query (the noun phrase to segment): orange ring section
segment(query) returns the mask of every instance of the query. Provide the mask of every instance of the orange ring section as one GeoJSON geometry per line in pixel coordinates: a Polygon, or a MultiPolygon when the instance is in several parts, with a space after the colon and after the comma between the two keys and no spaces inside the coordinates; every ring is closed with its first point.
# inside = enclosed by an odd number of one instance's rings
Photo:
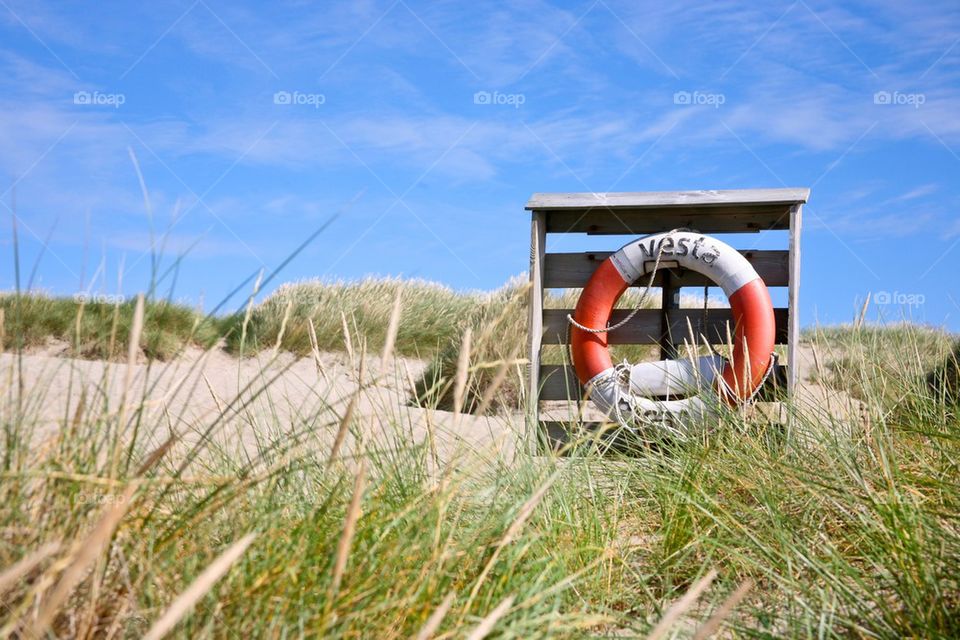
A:
{"type": "Polygon", "coordinates": [[[735,330],[732,359],[725,367],[722,376],[728,388],[734,392],[735,398],[724,397],[729,402],[734,403],[738,400],[747,399],[762,382],[768,369],[775,342],[776,326],[771,300],[767,287],[760,277],[744,285],[729,297],[735,330]]]}
{"type": "MultiPolygon", "coordinates": [[[[582,292],[573,315],[575,321],[583,326],[593,328],[602,328],[607,327],[613,306],[629,285],[622,277],[613,264],[609,257],[595,271],[582,292]]],[[[586,384],[597,375],[613,366],[608,349],[607,333],[588,333],[574,326],[571,329],[571,347],[575,370],[581,383],[586,384]]]]}
{"type": "MultiPolygon", "coordinates": [[[[775,342],[775,320],[769,292],[762,279],[757,278],[744,285],[730,296],[731,311],[734,324],[734,345],[732,357],[721,374],[727,388],[733,391],[733,397],[723,389],[719,391],[728,403],[734,404],[749,397],[762,382],[769,365],[775,342]]],[[[573,315],[575,322],[587,327],[602,328],[608,325],[613,306],[629,286],[608,257],[596,270],[583,290],[573,315]]],[[[575,370],[581,383],[585,384],[599,374],[613,366],[608,347],[607,333],[592,333],[571,327],[571,349],[575,370]]]]}

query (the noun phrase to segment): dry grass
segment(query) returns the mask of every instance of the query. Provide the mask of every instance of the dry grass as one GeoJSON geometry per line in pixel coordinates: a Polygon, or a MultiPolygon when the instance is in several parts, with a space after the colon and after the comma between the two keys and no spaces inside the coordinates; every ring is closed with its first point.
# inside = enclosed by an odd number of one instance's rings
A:
{"type": "MultiPolygon", "coordinates": [[[[930,371],[949,366],[956,336],[914,326],[862,327],[810,332],[826,380],[864,402],[863,420],[792,409],[790,429],[735,412],[696,438],[633,451],[633,457],[597,457],[591,439],[573,444],[577,457],[530,456],[521,442],[509,461],[465,449],[487,463],[467,468],[461,458],[441,462],[429,441],[414,440],[394,407],[374,405],[374,414],[348,410],[349,397],[329,397],[318,369],[314,404],[298,403],[284,420],[274,409],[286,400],[267,373],[193,422],[167,413],[162,398],[130,394],[119,406],[100,385],[93,393],[64,388],[70,410],[53,427],[39,417],[43,387],[21,385],[22,359],[7,354],[0,375],[0,637],[47,631],[61,637],[275,637],[578,637],[611,633],[691,635],[716,630],[730,637],[956,637],[960,632],[960,471],[960,427],[955,397],[929,381],[930,371]],[[320,450],[317,446],[374,420],[388,440],[320,450]],[[242,456],[218,443],[241,427],[258,436],[242,456]]],[[[448,331],[451,393],[467,406],[500,378],[495,405],[503,405],[522,335],[522,297],[514,286],[499,292],[448,331]]],[[[365,348],[404,347],[403,319],[422,310],[404,289],[395,337],[390,330],[397,286],[364,324],[349,314],[346,335],[339,314],[316,325],[315,338],[286,301],[276,324],[281,343],[303,330],[307,354],[316,353],[328,334],[356,346],[359,365],[365,348]]],[[[379,371],[353,372],[356,379],[405,376],[393,363],[379,371]]],[[[9,307],[4,322],[7,339],[23,345],[22,325],[11,324],[9,307]]],[[[437,426],[451,426],[455,417],[427,406],[437,426]]],[[[142,341],[149,341],[151,304],[144,304],[142,341]]],[[[253,308],[248,325],[267,320],[253,308]]],[[[129,335],[137,335],[134,304],[129,335]]],[[[506,414],[502,432],[512,434],[506,414]]]]}
{"type": "MultiPolygon", "coordinates": [[[[112,304],[54,297],[39,293],[23,294],[0,294],[0,312],[4,319],[4,329],[0,335],[0,348],[11,350],[44,347],[53,340],[68,356],[111,360],[126,358],[130,345],[129,337],[134,316],[136,300],[112,304]]],[[[164,301],[151,301],[145,307],[143,337],[139,347],[147,357],[162,361],[173,359],[189,346],[208,348],[219,340],[222,333],[221,320],[206,317],[185,306],[164,301]]]]}

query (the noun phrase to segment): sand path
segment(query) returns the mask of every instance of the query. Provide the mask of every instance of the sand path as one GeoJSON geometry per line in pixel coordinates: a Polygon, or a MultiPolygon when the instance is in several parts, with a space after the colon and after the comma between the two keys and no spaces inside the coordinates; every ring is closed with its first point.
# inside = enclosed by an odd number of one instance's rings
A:
{"type": "MultiPolygon", "coordinates": [[[[265,443],[300,438],[320,456],[326,456],[333,445],[344,412],[354,397],[353,427],[342,445],[346,456],[362,447],[398,450],[408,446],[427,446],[443,465],[464,456],[509,464],[525,429],[524,415],[517,413],[478,417],[409,406],[411,384],[424,371],[424,362],[396,357],[382,367],[378,357],[364,359],[362,387],[358,374],[359,364],[341,353],[322,353],[318,360],[268,352],[252,358],[237,359],[216,348],[207,352],[194,350],[171,362],[132,365],[66,358],[49,349],[47,353],[24,354],[21,364],[13,354],[0,354],[0,408],[10,411],[17,369],[22,366],[26,403],[23,410],[42,440],[63,426],[76,410],[81,394],[86,394],[86,405],[118,412],[125,397],[128,408],[144,404],[145,422],[153,431],[143,434],[143,450],[159,445],[174,430],[187,447],[214,423],[217,449],[239,457],[254,455],[265,443]]],[[[801,382],[797,402],[810,419],[856,420],[860,403],[843,393],[812,382],[818,368],[818,358],[811,345],[801,345],[799,366],[801,382]]],[[[561,417],[572,415],[566,406],[553,408],[554,415],[561,417]]]]}

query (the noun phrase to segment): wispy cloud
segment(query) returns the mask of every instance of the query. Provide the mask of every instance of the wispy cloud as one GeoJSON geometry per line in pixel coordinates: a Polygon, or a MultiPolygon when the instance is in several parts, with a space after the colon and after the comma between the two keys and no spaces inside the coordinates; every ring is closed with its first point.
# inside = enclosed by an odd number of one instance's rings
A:
{"type": "Polygon", "coordinates": [[[793,0],[778,3],[596,0],[560,5],[541,0],[499,4],[381,0],[274,3],[268,11],[256,4],[190,0],[164,6],[72,9],[51,3],[5,0],[15,14],[0,8],[4,50],[0,52],[0,169],[6,182],[30,172],[18,186],[21,213],[40,229],[59,216],[67,228],[56,240],[68,245],[86,213],[116,250],[138,251],[145,215],[126,151],[133,146],[144,167],[155,209],[165,215],[178,200],[193,211],[176,231],[182,239],[213,226],[211,250],[229,253],[234,242],[282,243],[281,233],[263,234],[262,220],[294,230],[366,188],[354,225],[330,231],[334,248],[368,240],[408,271],[424,259],[378,228],[358,238],[426,168],[430,174],[406,197],[415,215],[398,206],[383,219],[410,241],[493,261],[489,228],[461,238],[464,225],[493,215],[498,224],[522,228],[521,202],[534,190],[631,189],[816,183],[816,210],[833,232],[857,241],[955,225],[955,173],[960,167],[960,18],[950,1],[907,5],[891,0],[867,5],[793,0]],[[73,104],[77,90],[124,95],[123,107],[73,104]],[[275,104],[277,91],[314,96],[309,104],[275,104]],[[711,103],[677,103],[683,93],[710,97],[711,103]],[[476,93],[502,96],[501,103],[476,101],[476,93]],[[894,167],[923,161],[914,172],[894,167]]]}

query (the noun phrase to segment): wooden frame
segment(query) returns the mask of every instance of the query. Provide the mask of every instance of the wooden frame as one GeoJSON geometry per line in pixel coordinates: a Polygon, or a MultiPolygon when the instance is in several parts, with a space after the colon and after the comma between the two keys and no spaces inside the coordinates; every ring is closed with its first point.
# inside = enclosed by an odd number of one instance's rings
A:
{"type": "MultiPolygon", "coordinates": [[[[567,342],[567,309],[544,309],[545,289],[582,288],[596,267],[618,247],[578,253],[546,253],[550,234],[579,233],[591,236],[618,235],[638,236],[686,227],[710,235],[786,230],[790,234],[785,250],[742,250],[769,287],[787,287],[787,307],[775,309],[777,324],[777,343],[787,345],[787,364],[773,377],[776,384],[785,384],[787,394],[792,394],[797,382],[795,365],[799,328],[800,237],[803,205],[809,198],[809,188],[708,191],[613,193],[536,193],[525,206],[531,213],[528,398],[532,398],[529,424],[555,436],[560,423],[540,422],[540,401],[557,400],[577,401],[583,392],[570,366],[541,363],[542,346],[567,342]]],[[[664,269],[653,282],[663,290],[661,309],[640,310],[628,325],[608,336],[611,344],[661,344],[661,357],[670,357],[675,347],[671,336],[688,334],[689,327],[719,343],[726,339],[730,309],[709,309],[706,315],[699,309],[678,309],[673,297],[681,288],[708,285],[706,278],[689,270],[664,269]]],[[[611,322],[617,322],[626,312],[615,311],[611,322]]]]}

